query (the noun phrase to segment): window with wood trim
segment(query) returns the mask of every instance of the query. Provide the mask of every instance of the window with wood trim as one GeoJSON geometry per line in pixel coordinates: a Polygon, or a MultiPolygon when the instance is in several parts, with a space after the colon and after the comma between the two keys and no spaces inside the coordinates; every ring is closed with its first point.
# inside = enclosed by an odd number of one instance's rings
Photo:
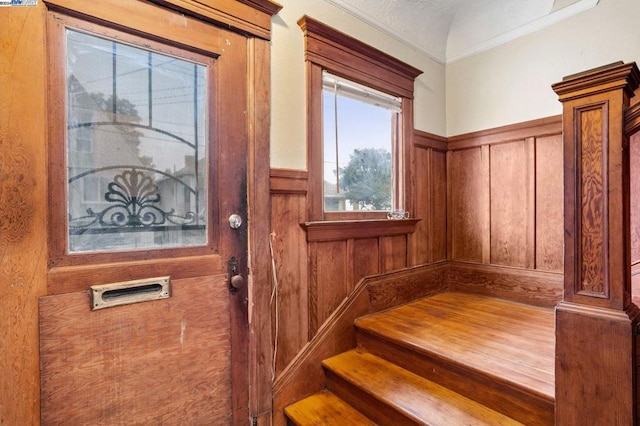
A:
{"type": "Polygon", "coordinates": [[[411,203],[406,194],[405,188],[408,181],[409,145],[413,127],[413,83],[421,71],[305,15],[298,23],[304,32],[307,75],[308,134],[307,139],[309,178],[308,207],[310,220],[348,220],[384,218],[390,209],[408,209],[411,203]]]}

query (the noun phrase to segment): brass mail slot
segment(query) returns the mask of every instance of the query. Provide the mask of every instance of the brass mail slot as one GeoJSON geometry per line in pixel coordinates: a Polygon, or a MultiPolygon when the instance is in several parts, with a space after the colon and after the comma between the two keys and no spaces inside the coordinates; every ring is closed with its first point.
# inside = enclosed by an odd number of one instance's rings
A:
{"type": "Polygon", "coordinates": [[[170,276],[147,279],[91,286],[91,310],[95,310],[122,305],[154,300],[169,298],[171,294],[170,276]]]}

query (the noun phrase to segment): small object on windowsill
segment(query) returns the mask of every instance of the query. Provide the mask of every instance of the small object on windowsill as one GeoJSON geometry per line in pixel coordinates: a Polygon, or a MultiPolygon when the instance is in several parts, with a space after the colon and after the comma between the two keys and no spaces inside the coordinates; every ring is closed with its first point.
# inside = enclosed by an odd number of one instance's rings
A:
{"type": "Polygon", "coordinates": [[[395,210],[389,211],[387,214],[387,218],[390,219],[394,220],[399,219],[404,219],[409,218],[409,212],[403,209],[397,209],[395,210]]]}

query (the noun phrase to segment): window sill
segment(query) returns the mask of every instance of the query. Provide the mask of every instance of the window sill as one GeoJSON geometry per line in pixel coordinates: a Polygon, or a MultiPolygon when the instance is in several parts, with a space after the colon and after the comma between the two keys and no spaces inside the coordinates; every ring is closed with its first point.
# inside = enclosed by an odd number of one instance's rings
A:
{"type": "Polygon", "coordinates": [[[383,237],[410,234],[414,232],[417,224],[421,219],[374,219],[372,220],[347,220],[307,222],[300,225],[306,230],[308,242],[334,241],[352,239],[383,237]]]}

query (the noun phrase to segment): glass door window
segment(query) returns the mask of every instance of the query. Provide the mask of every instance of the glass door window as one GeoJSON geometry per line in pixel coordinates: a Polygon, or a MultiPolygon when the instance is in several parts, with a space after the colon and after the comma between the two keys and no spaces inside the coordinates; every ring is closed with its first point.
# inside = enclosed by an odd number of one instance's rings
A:
{"type": "Polygon", "coordinates": [[[209,154],[207,65],[203,64],[68,28],[65,32],[66,50],[66,161],[68,253],[194,246],[206,245],[208,241],[208,202],[209,154]]]}

